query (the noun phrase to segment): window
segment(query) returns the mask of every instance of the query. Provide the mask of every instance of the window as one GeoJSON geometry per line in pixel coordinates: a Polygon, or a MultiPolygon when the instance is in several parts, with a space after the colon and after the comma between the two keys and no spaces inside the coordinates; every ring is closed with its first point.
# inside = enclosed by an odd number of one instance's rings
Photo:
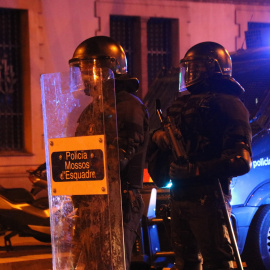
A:
{"type": "Polygon", "coordinates": [[[139,78],[141,89],[140,97],[144,97],[149,87],[160,71],[164,68],[169,69],[175,64],[174,58],[178,60],[178,21],[174,19],[158,18],[146,18],[127,16],[110,16],[110,36],[120,43],[126,52],[128,64],[128,72],[139,78]]]}
{"type": "Polygon", "coordinates": [[[110,36],[121,44],[125,51],[128,65],[128,71],[130,74],[134,74],[134,60],[136,36],[134,35],[135,31],[135,27],[139,19],[139,18],[135,17],[121,16],[111,16],[110,21],[110,36]]]}
{"type": "Polygon", "coordinates": [[[248,31],[245,32],[246,45],[248,49],[251,48],[257,48],[261,47],[270,46],[270,37],[269,39],[270,31],[270,23],[249,22],[248,22],[248,31]]]}
{"type": "Polygon", "coordinates": [[[162,68],[169,69],[172,65],[172,56],[171,49],[172,51],[171,34],[171,28],[172,28],[170,19],[154,18],[150,18],[147,23],[147,37],[148,59],[148,84],[150,85],[153,81],[162,68]]]}
{"type": "Polygon", "coordinates": [[[24,95],[23,90],[25,82],[23,78],[24,74],[22,47],[23,49],[22,40],[22,29],[25,25],[23,19],[23,15],[26,11],[11,9],[0,9],[0,154],[13,151],[20,152],[24,152],[24,108],[23,104],[24,100],[24,95]]]}

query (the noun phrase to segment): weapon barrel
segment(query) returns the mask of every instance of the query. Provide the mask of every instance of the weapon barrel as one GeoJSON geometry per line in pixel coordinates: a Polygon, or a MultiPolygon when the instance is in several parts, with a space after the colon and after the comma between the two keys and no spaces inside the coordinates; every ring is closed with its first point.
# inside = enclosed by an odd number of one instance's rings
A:
{"type": "Polygon", "coordinates": [[[236,260],[237,268],[239,270],[244,270],[242,263],[242,262],[238,248],[235,236],[228,211],[227,212],[226,204],[222,188],[219,180],[217,180],[218,182],[218,188],[222,202],[221,207],[222,205],[222,210],[226,223],[228,231],[230,237],[233,250],[235,259],[236,260]]]}

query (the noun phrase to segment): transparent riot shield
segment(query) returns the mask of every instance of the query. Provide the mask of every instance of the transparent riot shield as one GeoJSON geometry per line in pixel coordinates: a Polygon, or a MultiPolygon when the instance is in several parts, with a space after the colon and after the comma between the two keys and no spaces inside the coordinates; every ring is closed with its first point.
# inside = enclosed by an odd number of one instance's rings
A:
{"type": "Polygon", "coordinates": [[[99,68],[93,63],[81,63],[70,68],[70,72],[62,73],[45,74],[41,76],[41,84],[45,142],[50,212],[53,259],[53,269],[79,269],[92,270],[125,269],[121,197],[118,152],[115,100],[113,72],[109,69],[99,68]]]}

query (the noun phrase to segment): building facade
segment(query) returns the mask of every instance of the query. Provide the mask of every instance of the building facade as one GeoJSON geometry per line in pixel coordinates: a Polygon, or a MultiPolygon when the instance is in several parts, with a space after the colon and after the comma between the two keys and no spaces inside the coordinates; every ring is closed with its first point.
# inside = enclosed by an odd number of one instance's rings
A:
{"type": "Polygon", "coordinates": [[[166,0],[70,0],[0,0],[0,185],[7,187],[27,187],[31,184],[27,179],[27,169],[36,167],[45,161],[45,156],[40,81],[40,74],[68,71],[68,61],[72,56],[75,49],[83,40],[96,35],[105,35],[112,36],[122,44],[127,54],[129,71],[140,80],[139,96],[143,98],[146,94],[149,86],[155,77],[162,68],[176,67],[180,59],[191,46],[204,41],[214,41],[223,45],[231,52],[246,47],[247,32],[250,24],[265,28],[270,26],[270,1],[259,0],[255,1],[188,1],[166,0]]]}

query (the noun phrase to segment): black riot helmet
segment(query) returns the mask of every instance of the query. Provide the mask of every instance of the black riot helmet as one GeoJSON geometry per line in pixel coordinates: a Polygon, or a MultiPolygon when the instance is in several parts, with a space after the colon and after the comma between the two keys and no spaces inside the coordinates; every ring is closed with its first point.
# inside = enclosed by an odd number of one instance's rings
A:
{"type": "Polygon", "coordinates": [[[127,67],[126,56],[124,51],[122,47],[115,41],[111,38],[106,36],[96,36],[85,40],[77,47],[72,57],[69,61],[70,66],[76,66],[80,65],[80,62],[87,61],[94,61],[97,65],[101,67],[105,67],[110,69],[116,74],[123,74],[127,73],[127,67]]]}
{"type": "Polygon", "coordinates": [[[213,42],[202,42],[190,48],[186,53],[184,58],[180,60],[180,93],[188,89],[191,93],[194,86],[212,78],[214,80],[222,78],[236,84],[240,92],[245,90],[232,78],[232,64],[230,55],[226,49],[221,45],[217,43],[213,42]]]}

